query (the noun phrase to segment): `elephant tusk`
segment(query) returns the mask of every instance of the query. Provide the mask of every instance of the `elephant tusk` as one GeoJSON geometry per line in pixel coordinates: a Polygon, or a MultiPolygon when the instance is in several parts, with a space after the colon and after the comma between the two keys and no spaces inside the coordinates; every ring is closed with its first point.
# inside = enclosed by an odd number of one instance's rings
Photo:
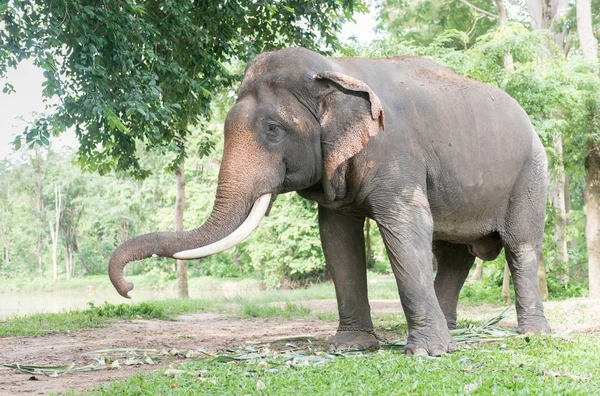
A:
{"type": "Polygon", "coordinates": [[[209,245],[194,249],[187,250],[175,253],[173,257],[177,259],[187,260],[192,259],[197,259],[209,256],[221,252],[234,246],[250,235],[258,226],[265,215],[270,205],[271,197],[271,193],[267,193],[259,197],[255,202],[249,214],[244,222],[234,231],[226,237],[209,245]]]}

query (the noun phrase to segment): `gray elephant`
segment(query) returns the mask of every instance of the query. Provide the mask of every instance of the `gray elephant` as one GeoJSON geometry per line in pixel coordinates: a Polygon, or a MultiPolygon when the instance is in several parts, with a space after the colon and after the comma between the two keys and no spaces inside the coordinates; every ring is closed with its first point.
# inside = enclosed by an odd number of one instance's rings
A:
{"type": "Polygon", "coordinates": [[[153,256],[189,259],[207,256],[231,247],[249,235],[268,211],[277,194],[293,191],[319,204],[319,225],[324,255],[335,286],[339,313],[339,328],[329,343],[336,348],[378,348],[368,303],[363,226],[366,217],[373,219],[380,229],[391,263],[408,325],[407,355],[438,355],[453,350],[449,329],[456,327],[456,310],[459,292],[476,257],[492,261],[504,248],[515,286],[518,332],[550,332],[537,286],[537,261],[542,247],[547,181],[545,152],[524,110],[505,92],[461,76],[429,60],[415,57],[398,57],[382,59],[328,58],[307,50],[296,48],[261,54],[247,65],[238,99],[224,122],[225,143],[214,208],[206,222],[196,230],[145,234],[120,245],[108,264],[111,282],[124,298],[134,286],[123,279],[123,268],[128,262],[153,256]],[[432,267],[432,251],[437,260],[438,270],[434,281],[432,267]]]}

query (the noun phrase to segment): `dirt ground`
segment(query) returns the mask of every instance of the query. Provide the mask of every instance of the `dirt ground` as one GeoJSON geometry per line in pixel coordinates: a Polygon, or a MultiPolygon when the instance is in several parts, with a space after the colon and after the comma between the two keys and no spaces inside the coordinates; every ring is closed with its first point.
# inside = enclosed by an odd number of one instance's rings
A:
{"type": "MultiPolygon", "coordinates": [[[[267,342],[287,337],[308,336],[324,340],[335,332],[337,322],[314,320],[281,320],[243,319],[211,313],[183,315],[176,321],[140,320],[121,322],[99,329],[87,329],[67,334],[55,334],[42,337],[22,337],[0,338],[0,364],[19,364],[49,366],[67,365],[73,363],[79,366],[95,363],[86,353],[100,349],[129,348],[168,350],[175,348],[181,351],[203,349],[212,352],[220,352],[233,347],[245,345],[250,342],[267,342]]],[[[0,395],[61,393],[71,389],[82,391],[100,384],[122,379],[144,370],[163,370],[171,364],[181,362],[183,358],[169,356],[156,365],[121,365],[118,369],[64,375],[56,377],[22,374],[13,369],[0,367],[0,395]]],[[[600,300],[572,299],[566,301],[545,303],[546,314],[556,334],[600,331],[600,300]]],[[[472,320],[483,320],[497,315],[503,309],[493,306],[459,307],[459,318],[468,318],[472,320]]],[[[374,317],[402,313],[399,301],[373,300],[371,304],[374,317]]],[[[315,313],[336,312],[336,303],[333,299],[295,302],[310,308],[315,313]]],[[[508,328],[516,326],[514,309],[500,325],[508,328]]]]}

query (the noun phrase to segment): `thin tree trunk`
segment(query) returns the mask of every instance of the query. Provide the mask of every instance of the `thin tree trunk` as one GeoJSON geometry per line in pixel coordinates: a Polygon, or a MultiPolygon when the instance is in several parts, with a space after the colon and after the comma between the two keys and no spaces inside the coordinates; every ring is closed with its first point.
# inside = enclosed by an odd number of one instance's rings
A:
{"type": "Polygon", "coordinates": [[[58,275],[57,257],[58,237],[60,224],[61,208],[62,208],[61,195],[60,187],[55,183],[55,226],[50,219],[49,222],[52,244],[53,273],[53,278],[56,282],[58,275]]]}
{"type": "Polygon", "coordinates": [[[510,271],[507,263],[505,263],[503,280],[502,291],[502,299],[506,302],[510,302],[510,271]]]}
{"type": "Polygon", "coordinates": [[[71,251],[70,246],[69,244],[65,244],[65,267],[67,280],[70,280],[72,276],[73,271],[72,270],[72,255],[71,251]]]}
{"type": "MultiPolygon", "coordinates": [[[[586,241],[588,256],[589,286],[589,298],[600,299],[600,143],[591,136],[587,137],[587,150],[585,163],[586,181],[586,195],[585,193],[587,211],[586,226],[586,241]]],[[[577,25],[580,43],[584,58],[598,64],[598,42],[593,33],[592,23],[591,0],[577,0],[576,8],[577,14],[577,25]]]]}
{"type": "Polygon", "coordinates": [[[37,241],[37,265],[38,277],[42,277],[43,273],[42,258],[42,234],[38,232],[37,241]]]}
{"type": "Polygon", "coordinates": [[[42,195],[41,195],[43,175],[41,164],[41,157],[38,152],[36,156],[35,163],[37,163],[36,170],[36,179],[34,182],[34,187],[36,203],[36,215],[38,224],[37,247],[37,267],[38,277],[42,278],[43,272],[42,249],[43,246],[42,241],[42,232],[41,232],[43,225],[42,214],[43,216],[43,206],[42,195]]]}
{"type": "Polygon", "coordinates": [[[470,280],[474,282],[479,280],[482,278],[483,270],[483,262],[484,261],[477,257],[475,262],[476,266],[475,270],[470,280]]]}
{"type": "Polygon", "coordinates": [[[556,275],[558,279],[563,286],[567,285],[569,281],[568,270],[568,262],[569,260],[567,246],[567,229],[565,195],[565,189],[566,179],[564,165],[562,162],[563,154],[562,137],[556,133],[553,137],[554,149],[559,160],[554,166],[555,174],[550,177],[549,187],[550,193],[550,201],[555,210],[557,215],[556,224],[556,231],[552,237],[557,246],[558,255],[558,262],[555,266],[558,270],[556,275]]]}
{"type": "MultiPolygon", "coordinates": [[[[507,18],[503,0],[495,0],[498,16],[499,24],[504,27],[507,23],[507,18]]],[[[514,62],[513,57],[511,53],[506,53],[504,56],[504,68],[513,71],[514,69],[514,62]]]]}
{"type": "MultiPolygon", "coordinates": [[[[175,231],[184,231],[183,222],[185,199],[185,182],[184,165],[183,162],[175,172],[176,182],[176,193],[175,216],[175,231]]],[[[181,298],[185,298],[189,297],[188,285],[187,262],[184,260],[177,260],[177,273],[179,296],[181,298]]]]}

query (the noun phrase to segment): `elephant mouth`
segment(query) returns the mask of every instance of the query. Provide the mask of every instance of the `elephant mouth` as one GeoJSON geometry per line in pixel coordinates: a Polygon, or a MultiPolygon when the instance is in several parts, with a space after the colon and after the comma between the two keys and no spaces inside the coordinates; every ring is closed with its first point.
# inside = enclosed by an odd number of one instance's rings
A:
{"type": "Polygon", "coordinates": [[[177,259],[187,260],[203,258],[223,251],[236,245],[249,236],[258,226],[264,217],[268,214],[277,195],[271,193],[267,193],[262,195],[255,201],[251,210],[247,217],[241,225],[230,234],[222,239],[208,245],[193,249],[186,250],[175,253],[173,257],[177,259]]]}
{"type": "Polygon", "coordinates": [[[267,217],[269,216],[273,205],[277,198],[277,194],[273,193],[271,196],[269,204],[264,216],[267,217]]]}

